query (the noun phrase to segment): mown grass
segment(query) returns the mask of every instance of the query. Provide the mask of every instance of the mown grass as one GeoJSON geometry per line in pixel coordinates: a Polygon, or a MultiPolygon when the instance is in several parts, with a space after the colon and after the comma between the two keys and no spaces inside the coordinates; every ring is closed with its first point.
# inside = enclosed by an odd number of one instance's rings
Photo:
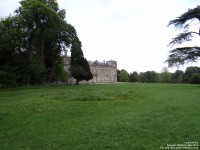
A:
{"type": "Polygon", "coordinates": [[[32,150],[62,150],[60,149],[79,150],[117,149],[124,150],[130,149],[139,150],[155,150],[168,144],[182,144],[185,142],[200,142],[200,85],[164,84],[134,84],[126,83],[124,84],[86,85],[72,86],[26,87],[22,88],[4,89],[0,89],[0,149],[5,150],[19,150],[23,149],[32,150]]]}

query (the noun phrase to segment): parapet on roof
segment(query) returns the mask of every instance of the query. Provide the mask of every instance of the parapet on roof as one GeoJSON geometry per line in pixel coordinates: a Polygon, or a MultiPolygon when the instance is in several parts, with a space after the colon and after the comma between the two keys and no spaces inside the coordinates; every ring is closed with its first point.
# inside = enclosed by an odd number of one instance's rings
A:
{"type": "Polygon", "coordinates": [[[96,60],[94,61],[88,61],[89,65],[92,67],[108,67],[108,68],[112,67],[116,67],[116,63],[118,62],[112,60],[108,61],[106,61],[100,62],[96,60]]]}

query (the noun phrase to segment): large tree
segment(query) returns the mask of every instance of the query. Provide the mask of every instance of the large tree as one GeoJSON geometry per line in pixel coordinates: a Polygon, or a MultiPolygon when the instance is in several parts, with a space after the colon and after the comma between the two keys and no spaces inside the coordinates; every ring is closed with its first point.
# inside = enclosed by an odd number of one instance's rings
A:
{"type": "Polygon", "coordinates": [[[187,83],[192,83],[192,79],[193,77],[192,76],[196,74],[199,75],[200,75],[200,67],[198,67],[194,66],[196,67],[192,66],[191,67],[187,67],[185,72],[183,76],[183,81],[187,83]]]}
{"type": "Polygon", "coordinates": [[[118,73],[118,82],[128,82],[129,80],[129,74],[126,70],[122,69],[123,70],[119,70],[118,73]]]}
{"type": "Polygon", "coordinates": [[[25,52],[22,51],[25,49],[22,49],[23,45],[23,35],[21,31],[19,30],[17,22],[18,22],[18,19],[13,17],[9,17],[5,19],[0,21],[0,85],[4,85],[13,86],[17,85],[16,79],[17,80],[21,83],[23,82],[22,78],[26,78],[27,70],[27,65],[24,60],[25,60],[26,56],[25,52]]]}
{"type": "Polygon", "coordinates": [[[138,77],[138,81],[144,83],[153,83],[157,82],[157,73],[154,71],[147,71],[145,72],[141,72],[138,77]]]}
{"type": "MultiPolygon", "coordinates": [[[[75,30],[73,26],[66,22],[65,17],[65,10],[59,9],[58,4],[56,0],[20,0],[20,6],[15,12],[14,16],[10,16],[6,18],[0,20],[0,76],[6,79],[14,82],[12,84],[24,83],[22,84],[39,84],[45,82],[51,82],[55,80],[64,80],[63,76],[65,75],[62,58],[61,55],[73,46],[73,42],[77,35],[75,30]]],[[[6,84],[5,81],[7,80],[0,80],[0,84],[6,84]]]]}
{"type": "Polygon", "coordinates": [[[138,80],[138,73],[135,71],[132,72],[134,73],[130,73],[129,77],[129,81],[132,82],[137,82],[138,80]]]}
{"type": "Polygon", "coordinates": [[[20,2],[21,6],[15,11],[20,20],[21,27],[26,34],[26,41],[27,45],[26,49],[27,51],[28,57],[29,71],[30,69],[29,76],[31,82],[32,78],[36,79],[36,76],[40,76],[40,78],[44,78],[45,81],[52,82],[53,78],[55,78],[56,67],[60,65],[55,63],[59,62],[61,52],[67,50],[62,46],[67,47],[69,46],[68,25],[64,19],[65,17],[65,11],[59,9],[58,4],[55,0],[23,0],[20,2]],[[40,68],[39,72],[34,70],[36,68],[40,68]]]}
{"type": "Polygon", "coordinates": [[[82,47],[81,43],[78,38],[77,36],[73,41],[72,44],[71,50],[71,54],[70,69],[72,77],[74,77],[76,80],[76,85],[78,85],[80,81],[85,80],[87,81],[93,78],[88,62],[84,57],[83,52],[81,48],[82,47]]]}
{"type": "MultiPolygon", "coordinates": [[[[181,44],[186,41],[192,41],[192,39],[195,35],[199,37],[200,33],[200,28],[199,31],[192,31],[190,30],[191,24],[194,20],[198,20],[199,23],[200,21],[200,6],[196,6],[198,7],[192,9],[188,9],[188,11],[184,13],[175,19],[170,21],[168,25],[169,26],[173,26],[177,29],[183,30],[182,31],[182,33],[178,34],[174,39],[173,37],[172,41],[168,44],[173,47],[174,45],[181,44]]],[[[200,47],[194,46],[192,47],[179,47],[171,50],[167,60],[165,61],[167,62],[169,67],[171,67],[175,65],[179,66],[189,62],[196,62],[200,56],[200,47]]]]}
{"type": "Polygon", "coordinates": [[[176,70],[173,74],[172,72],[171,81],[174,83],[181,83],[182,81],[183,75],[185,73],[181,70],[176,70]]]}
{"type": "Polygon", "coordinates": [[[161,73],[159,74],[159,78],[160,82],[165,83],[171,82],[170,81],[171,77],[171,73],[168,71],[167,67],[163,67],[161,73]]]}

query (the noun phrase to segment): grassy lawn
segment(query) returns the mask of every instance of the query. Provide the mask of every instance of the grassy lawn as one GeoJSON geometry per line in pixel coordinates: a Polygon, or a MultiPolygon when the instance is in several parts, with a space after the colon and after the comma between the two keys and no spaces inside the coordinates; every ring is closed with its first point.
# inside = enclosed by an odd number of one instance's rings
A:
{"type": "Polygon", "coordinates": [[[138,84],[125,83],[121,84],[109,84],[70,86],[26,87],[6,89],[0,89],[0,150],[19,150],[23,149],[28,150],[88,150],[111,149],[127,150],[131,149],[136,150],[158,150],[170,144],[183,144],[186,142],[200,142],[200,85],[162,84],[138,84]]]}

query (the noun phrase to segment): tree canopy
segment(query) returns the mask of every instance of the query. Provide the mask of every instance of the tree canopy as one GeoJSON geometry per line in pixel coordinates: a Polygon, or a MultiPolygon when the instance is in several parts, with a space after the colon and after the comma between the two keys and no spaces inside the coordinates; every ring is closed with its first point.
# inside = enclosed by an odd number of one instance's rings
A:
{"type": "MultiPolygon", "coordinates": [[[[182,44],[184,42],[188,41],[192,41],[192,39],[196,34],[199,38],[200,32],[200,28],[199,31],[190,31],[191,24],[194,20],[198,20],[199,23],[200,21],[200,6],[196,6],[198,7],[192,9],[188,9],[188,11],[184,13],[175,19],[170,21],[168,25],[169,26],[173,26],[177,29],[182,30],[182,33],[179,34],[174,38],[172,40],[169,44],[171,46],[182,44]]],[[[195,46],[193,47],[179,47],[172,50],[171,50],[167,60],[165,61],[167,62],[169,67],[171,67],[175,65],[182,65],[189,62],[196,62],[200,56],[200,47],[195,46]]]]}
{"type": "Polygon", "coordinates": [[[129,81],[132,82],[137,82],[138,80],[138,73],[136,71],[132,71],[134,72],[130,73],[129,77],[129,81]]]}
{"type": "Polygon", "coordinates": [[[128,82],[129,80],[129,74],[126,70],[122,69],[123,70],[118,70],[117,77],[118,75],[118,82],[128,82]]]}
{"type": "Polygon", "coordinates": [[[0,78],[0,84],[6,85],[31,84],[40,84],[46,82],[52,82],[58,80],[65,81],[66,77],[62,56],[62,54],[72,48],[77,42],[78,37],[75,28],[65,20],[65,15],[66,13],[64,9],[60,9],[56,0],[21,0],[19,8],[15,10],[15,14],[6,18],[0,19],[0,78]]]}

